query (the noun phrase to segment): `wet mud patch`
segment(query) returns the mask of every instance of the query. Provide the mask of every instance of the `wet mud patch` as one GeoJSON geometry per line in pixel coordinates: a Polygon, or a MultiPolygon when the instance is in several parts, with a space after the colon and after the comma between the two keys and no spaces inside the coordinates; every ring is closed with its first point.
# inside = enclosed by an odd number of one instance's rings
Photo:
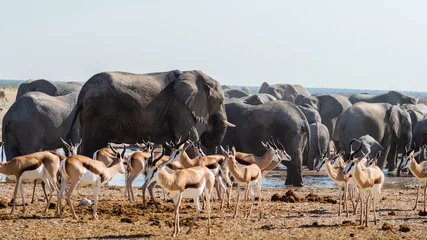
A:
{"type": "Polygon", "coordinates": [[[334,199],[330,196],[320,196],[316,194],[312,193],[310,193],[304,197],[299,196],[294,190],[289,190],[283,195],[279,195],[281,194],[276,193],[271,197],[271,201],[274,202],[286,202],[290,203],[301,202],[312,202],[327,203],[336,204],[337,200],[334,199]]]}

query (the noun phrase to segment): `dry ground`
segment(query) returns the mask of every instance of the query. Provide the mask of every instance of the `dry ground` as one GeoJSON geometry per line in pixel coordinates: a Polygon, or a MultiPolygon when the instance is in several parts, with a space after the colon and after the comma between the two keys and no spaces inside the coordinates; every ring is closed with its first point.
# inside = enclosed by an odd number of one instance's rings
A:
{"type": "MultiPolygon", "coordinates": [[[[213,220],[212,235],[207,238],[207,215],[203,210],[192,234],[186,235],[188,224],[194,213],[194,204],[190,202],[183,203],[181,210],[181,239],[321,239],[394,239],[398,238],[415,239],[426,238],[424,229],[427,217],[419,216],[418,211],[412,210],[415,199],[415,189],[388,189],[383,191],[383,199],[378,205],[378,213],[379,223],[375,226],[371,216],[368,228],[359,227],[357,217],[352,215],[348,218],[344,216],[337,217],[338,204],[314,202],[302,202],[292,203],[271,201],[271,196],[276,193],[283,196],[290,188],[279,188],[275,189],[263,189],[262,201],[265,216],[258,222],[258,206],[254,207],[253,217],[246,220],[242,218],[243,214],[242,207],[236,220],[232,219],[233,211],[229,209],[219,210],[219,201],[214,202],[212,214],[213,220]],[[399,232],[399,227],[405,224],[409,226],[409,232],[399,232]],[[392,230],[380,230],[385,223],[391,225],[392,230]]],[[[81,220],[72,219],[68,205],[62,219],[54,217],[53,209],[46,215],[41,213],[43,209],[42,194],[39,186],[37,194],[39,200],[34,204],[27,207],[27,217],[21,217],[22,206],[18,206],[17,210],[13,216],[9,215],[10,207],[0,209],[1,229],[0,238],[13,239],[84,239],[90,238],[117,239],[139,239],[143,238],[162,239],[170,239],[173,231],[173,203],[161,201],[160,207],[157,211],[152,203],[146,209],[142,208],[140,191],[136,190],[138,194],[137,202],[131,203],[123,199],[123,187],[107,187],[102,188],[98,210],[100,221],[93,220],[91,216],[92,210],[88,207],[77,207],[77,200],[83,196],[92,199],[92,190],[88,188],[81,188],[73,195],[77,214],[81,220]]],[[[311,193],[321,197],[330,196],[337,200],[337,189],[319,189],[297,188],[294,192],[303,198],[311,193]]],[[[0,189],[1,193],[0,198],[11,200],[14,183],[0,183],[0,189]]],[[[25,184],[26,198],[28,203],[31,196],[31,184],[25,184]]],[[[160,198],[160,189],[156,189],[156,195],[160,198]]],[[[232,205],[236,204],[233,199],[232,205]]]]}
{"type": "Polygon", "coordinates": [[[1,122],[0,123],[0,142],[2,138],[2,121],[5,114],[9,108],[15,101],[16,96],[17,92],[17,89],[13,88],[6,88],[5,92],[7,100],[7,102],[3,103],[4,102],[0,102],[0,118],[1,122]]]}

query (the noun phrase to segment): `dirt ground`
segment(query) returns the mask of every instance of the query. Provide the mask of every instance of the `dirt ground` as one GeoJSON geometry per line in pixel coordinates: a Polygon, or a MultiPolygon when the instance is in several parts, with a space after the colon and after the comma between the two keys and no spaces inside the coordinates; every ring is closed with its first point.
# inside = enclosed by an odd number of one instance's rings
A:
{"type": "Polygon", "coordinates": [[[13,103],[15,102],[16,95],[17,93],[17,89],[12,89],[6,88],[5,93],[7,101],[5,102],[1,102],[0,100],[0,121],[1,119],[0,126],[0,141],[2,141],[2,125],[1,123],[5,114],[13,103]]]}
{"type": "MultiPolygon", "coordinates": [[[[259,214],[258,205],[254,206],[253,215],[248,219],[243,219],[243,204],[240,205],[237,219],[233,219],[233,210],[227,208],[219,210],[220,202],[214,201],[212,212],[212,234],[207,237],[207,211],[202,211],[192,233],[185,235],[195,210],[194,204],[188,201],[183,203],[180,213],[181,233],[177,238],[186,239],[317,239],[402,239],[425,239],[425,225],[427,217],[419,216],[422,204],[418,207],[417,211],[412,210],[415,202],[416,190],[407,188],[403,189],[387,189],[383,191],[383,199],[377,206],[378,224],[374,225],[372,212],[370,216],[369,226],[365,228],[358,225],[358,217],[351,214],[348,219],[343,215],[337,217],[338,203],[334,203],[338,194],[336,189],[282,188],[262,189],[262,204],[264,216],[259,222],[258,218],[259,214]],[[300,202],[292,202],[270,201],[273,195],[278,194],[279,199],[290,198],[281,196],[291,189],[295,190],[295,198],[302,198],[307,200],[300,202]]],[[[27,206],[27,217],[21,217],[22,205],[18,206],[13,216],[9,215],[11,206],[0,206],[1,232],[0,239],[91,239],[95,238],[110,239],[139,239],[143,238],[162,239],[170,239],[173,231],[173,203],[160,200],[160,205],[157,211],[152,203],[145,208],[142,207],[141,191],[134,189],[138,193],[137,202],[130,202],[124,199],[122,187],[105,186],[101,191],[98,208],[99,220],[93,220],[91,207],[77,206],[78,200],[84,197],[92,199],[92,190],[88,188],[79,188],[72,198],[79,220],[72,219],[68,205],[64,210],[63,218],[54,217],[55,210],[51,208],[46,216],[42,212],[44,207],[43,196],[40,186],[37,186],[37,202],[27,206]]],[[[0,203],[10,201],[15,183],[0,183],[0,203]]],[[[32,184],[25,184],[26,202],[31,200],[32,184]]],[[[161,189],[156,189],[156,197],[160,199],[161,189]]],[[[233,209],[235,204],[235,192],[234,190],[232,203],[233,209]]],[[[20,197],[16,203],[21,204],[20,197]]]]}

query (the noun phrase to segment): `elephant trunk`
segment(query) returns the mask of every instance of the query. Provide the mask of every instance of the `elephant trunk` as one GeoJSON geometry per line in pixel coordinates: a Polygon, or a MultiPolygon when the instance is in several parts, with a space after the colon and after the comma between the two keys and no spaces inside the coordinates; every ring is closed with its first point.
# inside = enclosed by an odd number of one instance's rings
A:
{"type": "Polygon", "coordinates": [[[213,148],[219,145],[223,139],[226,133],[227,127],[227,126],[231,126],[228,122],[225,114],[225,110],[223,106],[222,107],[223,111],[219,111],[217,112],[212,115],[211,120],[212,129],[213,130],[204,132],[201,136],[201,144],[207,148],[213,148]]]}

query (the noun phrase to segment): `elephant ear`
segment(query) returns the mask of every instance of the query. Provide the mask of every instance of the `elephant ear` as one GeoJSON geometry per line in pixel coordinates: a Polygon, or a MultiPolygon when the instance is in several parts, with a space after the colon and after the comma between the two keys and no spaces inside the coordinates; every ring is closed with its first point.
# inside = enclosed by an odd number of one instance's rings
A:
{"type": "Polygon", "coordinates": [[[263,82],[263,83],[260,88],[259,91],[259,93],[267,93],[267,89],[269,86],[270,85],[266,82],[263,82]]]}
{"type": "Polygon", "coordinates": [[[174,94],[181,103],[185,104],[197,121],[207,125],[210,116],[218,107],[224,99],[224,95],[219,84],[219,83],[200,71],[186,71],[174,81],[174,94]]]}
{"type": "Polygon", "coordinates": [[[396,134],[397,138],[400,138],[401,134],[401,113],[399,107],[395,106],[392,106],[390,109],[389,124],[394,133],[396,134]]]}

